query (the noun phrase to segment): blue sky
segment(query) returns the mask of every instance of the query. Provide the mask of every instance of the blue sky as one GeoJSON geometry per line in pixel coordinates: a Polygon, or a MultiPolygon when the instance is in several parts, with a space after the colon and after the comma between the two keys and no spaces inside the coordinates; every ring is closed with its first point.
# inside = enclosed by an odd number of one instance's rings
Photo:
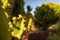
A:
{"type": "Polygon", "coordinates": [[[39,6],[40,6],[45,2],[50,2],[60,4],[60,0],[24,0],[25,4],[24,6],[25,10],[26,11],[27,11],[26,8],[27,5],[29,5],[33,8],[32,13],[34,12],[36,7],[39,6]]]}

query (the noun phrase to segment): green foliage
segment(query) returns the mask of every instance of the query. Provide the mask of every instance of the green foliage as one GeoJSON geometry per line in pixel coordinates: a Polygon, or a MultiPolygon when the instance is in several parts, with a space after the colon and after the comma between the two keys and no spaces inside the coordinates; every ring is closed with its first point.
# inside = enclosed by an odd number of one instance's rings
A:
{"type": "MultiPolygon", "coordinates": [[[[0,7],[1,5],[2,7],[2,3],[1,0],[0,1],[0,7]]],[[[0,8],[1,10],[1,7],[0,8]]]]}
{"type": "Polygon", "coordinates": [[[0,0],[0,40],[11,40],[11,36],[9,31],[7,30],[9,29],[8,24],[9,20],[6,16],[4,12],[5,12],[3,8],[2,7],[2,2],[1,1],[3,0],[0,0]]]}
{"type": "MultiPolygon", "coordinates": [[[[37,7],[35,13],[35,20],[37,20],[40,24],[40,26],[44,26],[48,27],[50,25],[54,24],[58,19],[59,18],[56,14],[56,13],[55,9],[58,11],[57,7],[55,8],[53,8],[58,5],[51,3],[44,3],[44,5],[43,3],[41,7],[37,7]],[[55,5],[56,6],[54,6],[54,5],[55,5]]],[[[59,8],[59,5],[58,6],[59,8]]]]}
{"type": "Polygon", "coordinates": [[[42,6],[45,4],[45,7],[47,5],[51,8],[49,9],[53,9],[56,15],[59,16],[59,19],[60,17],[59,14],[60,16],[60,5],[53,3],[44,3],[42,6]]]}
{"type": "Polygon", "coordinates": [[[60,21],[59,21],[54,25],[57,25],[57,29],[56,29],[58,37],[59,35],[60,37],[60,21]]]}
{"type": "Polygon", "coordinates": [[[28,25],[30,17],[31,18],[33,18],[33,15],[29,12],[28,12],[25,14],[26,18],[26,27],[28,25]]]}
{"type": "Polygon", "coordinates": [[[48,40],[58,40],[57,37],[57,35],[50,35],[48,38],[48,40]]]}
{"type": "Polygon", "coordinates": [[[50,29],[55,29],[56,33],[54,34],[49,35],[48,40],[60,40],[60,21],[56,22],[56,24],[52,25],[50,29]]]}
{"type": "Polygon", "coordinates": [[[26,27],[28,25],[30,17],[31,18],[33,18],[33,16],[31,12],[32,10],[31,6],[28,5],[27,8],[27,13],[25,13],[26,21],[26,27]]]}
{"type": "Polygon", "coordinates": [[[24,15],[25,14],[24,9],[24,0],[8,0],[8,3],[7,3],[5,11],[8,13],[10,20],[12,20],[12,17],[17,16],[19,15],[17,14],[21,14],[24,15]]]}
{"type": "Polygon", "coordinates": [[[24,0],[16,0],[12,2],[14,2],[13,6],[12,15],[13,16],[18,16],[18,14],[22,14],[23,16],[24,10],[24,0]]]}

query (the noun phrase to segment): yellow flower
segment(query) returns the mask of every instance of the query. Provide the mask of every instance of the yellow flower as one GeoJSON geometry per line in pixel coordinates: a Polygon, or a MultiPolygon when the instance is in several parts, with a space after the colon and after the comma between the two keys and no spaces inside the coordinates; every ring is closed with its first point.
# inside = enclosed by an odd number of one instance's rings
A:
{"type": "Polygon", "coordinates": [[[8,0],[2,0],[3,5],[2,7],[4,10],[7,6],[8,0]]]}
{"type": "Polygon", "coordinates": [[[16,17],[13,17],[12,20],[16,20],[16,17]]]}
{"type": "Polygon", "coordinates": [[[21,17],[22,19],[22,15],[18,15],[20,19],[21,17]]]}
{"type": "Polygon", "coordinates": [[[8,26],[11,28],[14,26],[12,24],[8,26]]]}
{"type": "Polygon", "coordinates": [[[8,25],[11,25],[11,22],[9,22],[8,25]]]}
{"type": "Polygon", "coordinates": [[[6,4],[10,7],[11,7],[11,4],[10,3],[6,4]]]}
{"type": "Polygon", "coordinates": [[[8,14],[9,13],[5,12],[6,17],[8,18],[8,14]]]}

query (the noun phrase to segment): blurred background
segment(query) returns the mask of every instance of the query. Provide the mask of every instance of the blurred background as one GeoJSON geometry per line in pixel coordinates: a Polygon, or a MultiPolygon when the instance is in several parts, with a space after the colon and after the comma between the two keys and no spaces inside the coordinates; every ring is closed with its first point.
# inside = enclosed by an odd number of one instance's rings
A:
{"type": "Polygon", "coordinates": [[[24,35],[32,30],[34,30],[38,28],[41,32],[41,30],[47,31],[45,30],[53,30],[55,31],[51,33],[51,32],[48,33],[49,37],[48,35],[47,40],[60,40],[60,0],[0,0],[0,40],[22,40],[22,38],[24,35]]]}

